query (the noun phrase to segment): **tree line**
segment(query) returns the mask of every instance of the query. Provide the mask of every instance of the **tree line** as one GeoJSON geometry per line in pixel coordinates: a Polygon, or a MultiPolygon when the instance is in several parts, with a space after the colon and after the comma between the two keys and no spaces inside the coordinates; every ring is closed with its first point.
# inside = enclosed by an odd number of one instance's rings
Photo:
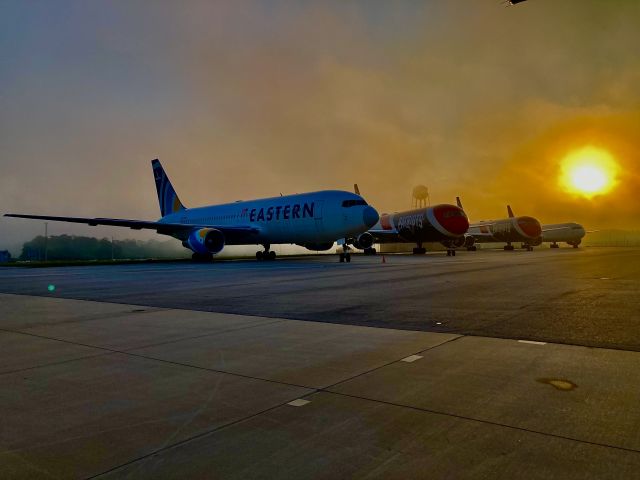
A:
{"type": "Polygon", "coordinates": [[[23,244],[19,259],[36,261],[45,259],[45,248],[47,260],[99,260],[122,259],[172,258],[183,257],[187,251],[175,240],[160,241],[156,240],[141,241],[129,239],[113,241],[107,238],[98,239],[93,237],[65,235],[45,237],[40,235],[23,244]]]}

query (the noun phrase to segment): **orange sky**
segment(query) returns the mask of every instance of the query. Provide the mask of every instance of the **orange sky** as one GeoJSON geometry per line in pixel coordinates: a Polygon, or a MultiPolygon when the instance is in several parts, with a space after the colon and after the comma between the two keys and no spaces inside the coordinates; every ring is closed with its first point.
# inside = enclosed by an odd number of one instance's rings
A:
{"type": "MultiPolygon", "coordinates": [[[[517,213],[536,215],[542,222],[577,221],[590,228],[640,228],[640,88],[640,2],[633,0],[532,0],[511,8],[496,0],[424,1],[420,2],[272,2],[100,3],[72,2],[7,4],[0,19],[2,66],[0,70],[0,202],[3,212],[154,219],[159,214],[149,161],[159,156],[186,206],[329,188],[350,189],[355,181],[367,199],[381,211],[407,209],[413,185],[427,184],[434,202],[451,202],[460,194],[471,219],[502,217],[509,202],[517,213]],[[609,196],[586,199],[566,194],[558,188],[559,161],[569,151],[589,143],[609,150],[622,165],[618,186],[609,196]]],[[[43,229],[37,222],[1,219],[0,248],[29,238],[43,229]]],[[[142,238],[146,234],[58,224],[51,231],[142,238]]]]}

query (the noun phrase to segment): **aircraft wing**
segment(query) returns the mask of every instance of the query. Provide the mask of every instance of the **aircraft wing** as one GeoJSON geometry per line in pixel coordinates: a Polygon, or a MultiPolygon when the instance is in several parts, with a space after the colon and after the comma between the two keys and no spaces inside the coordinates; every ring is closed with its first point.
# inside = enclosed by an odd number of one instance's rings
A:
{"type": "Polygon", "coordinates": [[[182,236],[186,237],[191,230],[201,228],[214,228],[223,232],[235,235],[250,234],[258,233],[259,231],[256,227],[246,226],[239,226],[203,225],[176,223],[168,223],[153,221],[134,220],[128,219],[98,218],[68,217],[19,214],[4,214],[5,217],[23,218],[76,223],[85,224],[92,226],[102,225],[109,226],[127,227],[136,230],[147,229],[156,230],[157,233],[169,235],[175,234],[179,237],[182,236]]]}
{"type": "Polygon", "coordinates": [[[565,227],[558,227],[550,228],[542,226],[542,232],[550,232],[560,230],[567,230],[568,227],[564,226],[565,227]]]}
{"type": "Polygon", "coordinates": [[[400,242],[404,241],[400,237],[396,229],[390,230],[377,229],[375,230],[371,230],[367,231],[374,237],[374,243],[389,243],[400,242]]]}

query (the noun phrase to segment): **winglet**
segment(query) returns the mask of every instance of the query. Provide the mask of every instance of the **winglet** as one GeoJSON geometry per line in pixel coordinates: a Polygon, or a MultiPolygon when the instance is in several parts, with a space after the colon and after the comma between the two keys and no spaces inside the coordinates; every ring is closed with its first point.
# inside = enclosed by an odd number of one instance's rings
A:
{"type": "Polygon", "coordinates": [[[456,200],[457,206],[462,209],[463,209],[462,203],[460,197],[458,196],[457,195],[456,200]]]}
{"type": "Polygon", "coordinates": [[[360,195],[361,195],[360,192],[357,182],[356,184],[355,182],[354,186],[354,190],[355,194],[360,195]]]}
{"type": "Polygon", "coordinates": [[[510,205],[507,205],[507,209],[509,218],[511,218],[515,217],[515,216],[512,210],[510,205]]]}
{"type": "Polygon", "coordinates": [[[153,171],[157,192],[162,217],[186,209],[178,197],[170,181],[158,159],[153,159],[152,164],[153,171]]]}

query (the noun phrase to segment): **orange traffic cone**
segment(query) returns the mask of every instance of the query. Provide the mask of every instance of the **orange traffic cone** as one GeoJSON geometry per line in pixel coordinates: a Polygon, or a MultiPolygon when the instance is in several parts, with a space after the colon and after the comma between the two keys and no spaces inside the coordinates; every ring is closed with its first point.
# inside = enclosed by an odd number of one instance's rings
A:
{"type": "Polygon", "coordinates": [[[386,263],[385,255],[382,255],[382,262],[380,263],[384,263],[382,264],[386,263]]]}

